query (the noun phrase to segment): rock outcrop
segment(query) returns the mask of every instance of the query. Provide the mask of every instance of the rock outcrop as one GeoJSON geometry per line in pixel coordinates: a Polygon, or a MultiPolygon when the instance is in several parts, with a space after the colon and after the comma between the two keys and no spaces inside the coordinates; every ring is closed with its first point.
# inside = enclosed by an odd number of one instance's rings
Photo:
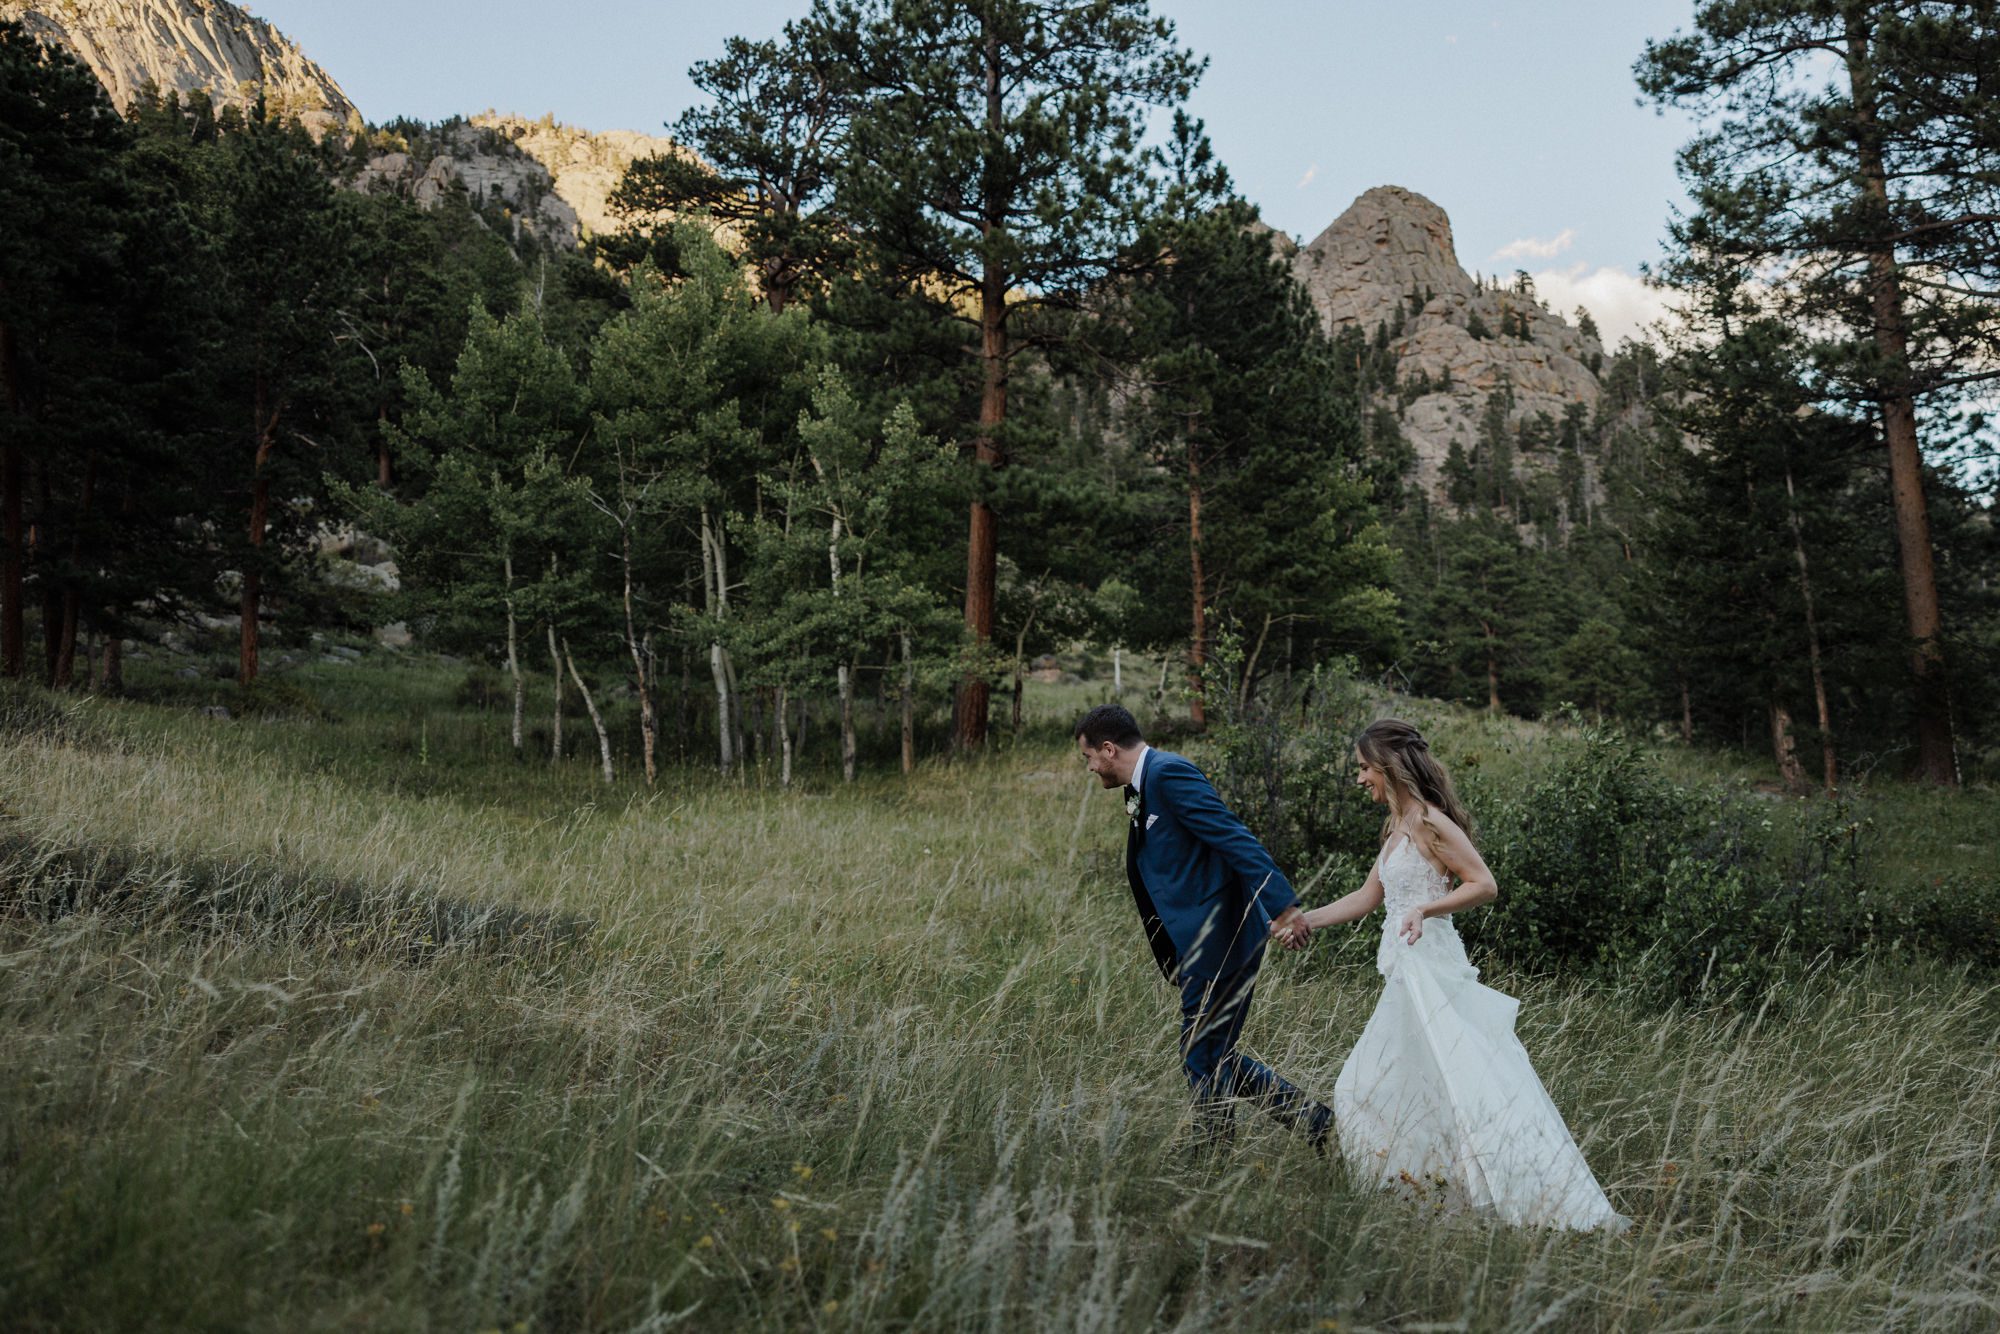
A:
{"type": "MultiPolygon", "coordinates": [[[[360,128],[361,115],[334,79],[272,25],[227,0],[0,0],[0,18],[20,19],[34,35],[67,48],[92,70],[120,108],[127,107],[148,86],[184,94],[204,92],[220,105],[247,107],[260,95],[280,114],[296,115],[317,135],[360,128]]],[[[440,126],[431,142],[373,156],[350,183],[361,189],[399,192],[428,207],[461,182],[476,205],[499,204],[519,241],[525,233],[553,247],[572,248],[586,237],[616,229],[607,203],[628,164],[640,156],[682,151],[669,139],[630,131],[588,132],[545,117],[533,120],[490,112],[440,126]]]]}
{"type": "Polygon", "coordinates": [[[0,18],[20,21],[40,39],[64,46],[93,72],[122,110],[150,85],[163,92],[205,92],[219,105],[249,106],[261,94],[276,112],[298,116],[316,135],[344,128],[359,117],[355,106],[332,77],[271,25],[226,0],[0,0],[0,18]]]}
{"type": "Polygon", "coordinates": [[[525,232],[554,249],[572,249],[585,238],[615,230],[618,225],[608,201],[630,163],[642,156],[684,152],[669,139],[626,131],[595,133],[558,123],[550,116],[534,121],[488,111],[468,120],[447,122],[399,151],[377,154],[368,160],[351,182],[357,190],[398,193],[428,208],[459,184],[477,207],[500,206],[518,244],[525,232]]]}
{"type": "Polygon", "coordinates": [[[488,111],[472,118],[471,124],[497,132],[548,172],[555,191],[573,212],[583,236],[606,234],[619,226],[607,202],[631,163],[642,157],[689,153],[669,138],[630,131],[588,131],[562,124],[547,116],[533,121],[488,111]]]}
{"type": "Polygon", "coordinates": [[[1449,219],[1437,204],[1401,187],[1383,186],[1368,190],[1315,239],[1289,256],[1291,265],[1332,334],[1352,326],[1372,338],[1378,325],[1394,333],[1389,345],[1397,360],[1402,433],[1417,452],[1417,482],[1435,498],[1443,493],[1442,468],[1453,440],[1471,450],[1490,394],[1511,389],[1510,427],[1544,414],[1556,422],[1573,403],[1594,410],[1600,390],[1591,365],[1603,355],[1600,344],[1541,305],[1530,292],[1476,283],[1457,262],[1449,219]]]}

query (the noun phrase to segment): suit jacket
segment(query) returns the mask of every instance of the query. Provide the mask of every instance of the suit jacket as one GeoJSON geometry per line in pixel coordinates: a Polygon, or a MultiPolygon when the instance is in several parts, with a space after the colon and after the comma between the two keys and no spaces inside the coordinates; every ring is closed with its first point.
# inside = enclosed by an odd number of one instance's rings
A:
{"type": "Polygon", "coordinates": [[[1136,906],[1158,964],[1170,981],[1207,980],[1257,967],[1273,920],[1298,901],[1296,892],[1266,850],[1224,803],[1197,766],[1179,755],[1152,748],[1144,760],[1139,810],[1128,831],[1127,871],[1136,906]]]}

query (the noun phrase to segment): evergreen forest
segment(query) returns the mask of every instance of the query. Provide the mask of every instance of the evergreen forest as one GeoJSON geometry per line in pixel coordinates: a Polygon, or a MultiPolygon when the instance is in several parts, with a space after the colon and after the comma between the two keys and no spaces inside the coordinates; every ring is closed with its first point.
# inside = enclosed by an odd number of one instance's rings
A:
{"type": "MultiPolygon", "coordinates": [[[[699,156],[642,158],[614,197],[625,227],[562,250],[463,189],[431,207],[346,187],[373,151],[418,151],[439,129],[405,121],[316,140],[278,114],[156,95],[119,115],[82,67],[6,28],[7,237],[0,255],[0,511],[0,670],[64,690],[127,691],[126,654],[194,643],[246,701],[285,708],[285,670],[326,638],[394,623],[418,649],[459,656],[523,758],[576,757],[654,783],[661,764],[747,768],[788,785],[795,766],[909,765],[1017,728],[1026,673],[1131,654],[1160,666],[1134,696],[1200,729],[1218,692],[1242,706],[1332,660],[1409,691],[1530,719],[1571,712],[1762,755],[1793,791],[1880,769],[1951,784],[1991,774],[2000,719],[1992,438],[1979,411],[1994,322],[1978,181],[1930,175],[1937,198],[1849,199],[1718,167],[1713,144],[1691,144],[1685,168],[1700,208],[1673,223],[1682,326],[1592,359],[1599,406],[1520,420],[1502,382],[1469,449],[1454,443],[1437,493],[1418,485],[1398,418],[1425,385],[1399,371],[1395,327],[1324,329],[1182,103],[1201,66],[1162,21],[1119,5],[1075,28],[995,19],[939,4],[915,43],[883,12],[827,6],[770,39],[740,39],[693,71],[708,99],[672,127],[699,156]],[[1903,237],[1901,364],[1886,358],[1865,302],[1879,236],[1903,237]],[[1780,190],[1833,200],[1799,237],[1776,236],[1780,190]],[[1819,278],[1767,291],[1757,267],[1782,254],[1822,256],[1819,278]],[[392,579],[355,575],[354,543],[393,553],[392,579]],[[1175,110],[1164,142],[1141,141],[1146,115],[1175,110]],[[1025,91],[989,104],[986,73],[1025,91]]],[[[1873,75],[1911,105],[1852,142],[1906,169],[1992,127],[1924,112],[1964,72],[1965,50],[1892,33],[1873,75]]],[[[1684,40],[1648,50],[1640,78],[1661,102],[1722,97],[1720,55],[1684,40]]],[[[1787,108],[1715,130],[1772,143],[1787,108]]]]}

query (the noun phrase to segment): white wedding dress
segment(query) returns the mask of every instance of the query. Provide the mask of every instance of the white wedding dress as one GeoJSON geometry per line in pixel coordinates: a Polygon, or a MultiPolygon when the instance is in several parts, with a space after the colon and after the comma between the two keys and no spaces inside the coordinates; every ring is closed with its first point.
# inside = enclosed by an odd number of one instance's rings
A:
{"type": "Polygon", "coordinates": [[[1444,1211],[1469,1210],[1513,1224],[1619,1230],[1629,1222],[1611,1207],[1513,1033],[1517,1001],[1481,984],[1448,917],[1431,918],[1414,946],[1396,931],[1407,910],[1448,893],[1449,876],[1429,864],[1406,835],[1377,858],[1387,917],[1377,959],[1386,988],[1335,1083],[1335,1121],[1344,1157],[1359,1176],[1444,1211]]]}

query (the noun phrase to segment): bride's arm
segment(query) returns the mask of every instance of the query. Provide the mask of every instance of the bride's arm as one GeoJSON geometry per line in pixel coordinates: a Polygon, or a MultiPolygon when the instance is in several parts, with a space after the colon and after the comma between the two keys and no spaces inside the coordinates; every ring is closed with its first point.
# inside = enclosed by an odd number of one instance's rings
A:
{"type": "Polygon", "coordinates": [[[1412,909],[1406,915],[1399,933],[1412,942],[1421,935],[1421,920],[1442,916],[1492,901],[1498,896],[1497,883],[1475,847],[1455,822],[1440,812],[1433,811],[1426,822],[1432,857],[1460,884],[1448,893],[1412,909]]]}
{"type": "Polygon", "coordinates": [[[1367,880],[1362,887],[1336,900],[1303,913],[1307,927],[1315,930],[1360,920],[1381,905],[1383,898],[1383,888],[1375,868],[1371,867],[1367,880]]]}

